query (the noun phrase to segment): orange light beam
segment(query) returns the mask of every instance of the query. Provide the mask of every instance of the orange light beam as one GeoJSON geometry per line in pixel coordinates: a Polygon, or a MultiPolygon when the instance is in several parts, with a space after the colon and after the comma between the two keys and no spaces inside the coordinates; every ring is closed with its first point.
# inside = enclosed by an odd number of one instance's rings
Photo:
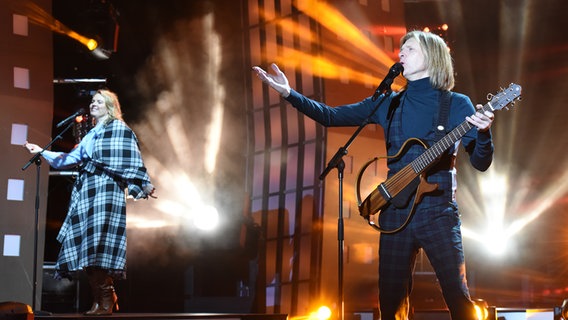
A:
{"type": "MultiPolygon", "coordinates": [[[[282,54],[276,57],[276,63],[288,67],[295,68],[302,67],[307,72],[309,72],[319,77],[331,79],[348,79],[351,81],[364,84],[369,83],[376,83],[382,80],[377,77],[373,76],[368,73],[361,72],[348,67],[341,66],[325,58],[310,55],[294,49],[284,48],[282,54]]],[[[395,89],[399,87],[394,84],[395,89]]]]}
{"type": "MultiPolygon", "coordinates": [[[[281,27],[283,32],[289,33],[299,37],[300,39],[304,40],[313,44],[316,37],[308,28],[288,19],[283,19],[276,22],[281,27]]],[[[354,59],[357,57],[355,55],[349,54],[349,52],[343,48],[337,45],[331,44],[326,44],[326,53],[329,55],[335,55],[338,61],[349,61],[354,64],[362,63],[360,59],[354,59]]]]}
{"type": "Polygon", "coordinates": [[[386,68],[389,68],[394,62],[386,53],[374,44],[350,21],[336,9],[326,3],[315,0],[308,0],[306,1],[298,1],[296,5],[298,9],[302,11],[322,25],[331,31],[341,36],[347,40],[355,47],[363,52],[369,54],[371,58],[375,59],[386,68]]]}
{"type": "MultiPolygon", "coordinates": [[[[278,64],[295,68],[301,65],[308,68],[314,75],[331,79],[342,79],[367,85],[380,82],[381,78],[370,75],[374,70],[369,70],[369,65],[379,69],[375,73],[382,76],[394,61],[381,49],[377,46],[352,23],[336,9],[324,3],[313,1],[303,1],[297,5],[297,8],[333,32],[340,35],[349,43],[351,49],[362,51],[378,63],[367,63],[360,68],[368,71],[361,72],[354,69],[353,65],[361,64],[363,61],[340,45],[326,44],[326,54],[328,58],[310,55],[291,48],[284,47],[274,59],[278,64]]],[[[279,19],[269,18],[264,12],[259,13],[265,16],[281,27],[283,33],[291,34],[306,42],[315,44],[316,35],[307,28],[289,19],[279,19]]],[[[402,87],[403,81],[396,81],[393,85],[394,89],[402,87]]],[[[402,29],[389,28],[398,31],[404,33],[402,29]]],[[[383,33],[388,31],[384,26],[383,33]]]]}
{"type": "MultiPolygon", "coordinates": [[[[281,28],[283,33],[286,33],[298,37],[298,39],[305,41],[307,43],[316,44],[315,40],[317,37],[309,28],[302,25],[290,19],[282,19],[274,21],[281,28]]],[[[326,44],[326,53],[330,54],[334,54],[338,56],[338,60],[344,59],[346,61],[348,60],[355,64],[361,63],[361,59],[355,59],[356,57],[343,48],[339,46],[332,44],[326,44]]],[[[276,43],[271,43],[272,46],[276,43]]],[[[261,14],[266,17],[262,12],[261,14]]]]}
{"type": "Polygon", "coordinates": [[[33,23],[42,27],[44,27],[54,32],[66,35],[78,41],[87,47],[91,51],[97,48],[98,44],[95,40],[81,35],[69,28],[53,17],[41,7],[34,3],[26,0],[25,2],[19,3],[19,7],[15,9],[20,11],[33,23]]]}

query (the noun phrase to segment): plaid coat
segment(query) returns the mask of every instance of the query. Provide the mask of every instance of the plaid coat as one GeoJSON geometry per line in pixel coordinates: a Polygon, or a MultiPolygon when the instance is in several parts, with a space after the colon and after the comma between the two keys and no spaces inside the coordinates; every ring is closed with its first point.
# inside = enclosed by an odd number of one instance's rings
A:
{"type": "Polygon", "coordinates": [[[96,135],[92,158],[83,158],[79,175],[73,187],[68,212],[58,235],[57,239],[62,245],[55,268],[62,276],[68,271],[80,270],[88,266],[95,266],[124,273],[126,266],[126,201],[125,188],[134,199],[147,198],[142,188],[151,182],[143,163],[135,134],[123,121],[114,120],[109,123],[96,135]]]}

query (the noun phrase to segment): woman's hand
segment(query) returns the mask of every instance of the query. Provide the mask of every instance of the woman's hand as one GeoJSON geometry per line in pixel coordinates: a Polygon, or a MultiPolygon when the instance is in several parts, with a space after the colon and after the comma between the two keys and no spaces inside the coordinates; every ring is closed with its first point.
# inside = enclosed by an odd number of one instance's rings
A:
{"type": "Polygon", "coordinates": [[[151,184],[148,184],[143,187],[143,191],[146,196],[153,198],[157,198],[158,197],[154,196],[155,191],[155,187],[151,184]]]}
{"type": "Polygon", "coordinates": [[[36,154],[43,151],[44,150],[40,147],[38,145],[27,142],[23,145],[30,153],[35,154],[36,154]]]}

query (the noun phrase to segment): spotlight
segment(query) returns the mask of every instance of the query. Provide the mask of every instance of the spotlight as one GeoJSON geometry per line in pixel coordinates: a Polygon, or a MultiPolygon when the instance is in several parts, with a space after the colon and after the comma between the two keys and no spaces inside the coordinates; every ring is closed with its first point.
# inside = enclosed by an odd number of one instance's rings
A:
{"type": "Polygon", "coordinates": [[[321,320],[325,320],[330,319],[332,314],[330,308],[326,306],[322,306],[317,310],[316,315],[316,319],[321,320]]]}
{"type": "Polygon", "coordinates": [[[477,319],[480,320],[496,320],[497,318],[496,308],[494,307],[489,307],[486,301],[482,299],[474,299],[473,301],[477,319]]]}
{"type": "Polygon", "coordinates": [[[554,310],[554,320],[568,320],[568,299],[564,299],[562,304],[561,307],[555,307],[554,310]]]}
{"type": "Polygon", "coordinates": [[[219,214],[216,208],[208,205],[203,204],[201,208],[196,212],[198,212],[194,218],[194,223],[197,228],[201,230],[207,231],[215,229],[219,223],[219,214]]]}
{"type": "Polygon", "coordinates": [[[85,44],[89,50],[93,51],[94,50],[98,47],[98,42],[94,39],[88,39],[85,44]]]}
{"type": "Polygon", "coordinates": [[[85,17],[89,23],[88,28],[85,32],[93,36],[94,39],[89,39],[90,44],[86,44],[94,57],[100,60],[106,60],[110,58],[111,54],[117,52],[118,39],[120,26],[118,22],[119,12],[109,1],[100,0],[98,1],[94,1],[93,6],[85,17]]]}
{"type": "Polygon", "coordinates": [[[95,49],[91,51],[91,52],[95,58],[102,60],[106,60],[109,59],[112,52],[109,50],[103,49],[105,48],[96,47],[95,49]]]}
{"type": "Polygon", "coordinates": [[[109,59],[111,55],[115,50],[114,48],[109,50],[108,47],[108,41],[104,41],[98,34],[95,38],[89,38],[81,36],[79,40],[82,44],[86,46],[87,48],[96,59],[101,60],[105,60],[109,59]]]}
{"type": "Polygon", "coordinates": [[[326,306],[322,306],[317,309],[317,310],[306,315],[302,315],[296,316],[289,318],[292,320],[328,320],[331,318],[332,314],[331,309],[326,306]]]}
{"type": "Polygon", "coordinates": [[[475,312],[478,320],[487,320],[488,318],[488,306],[487,302],[482,299],[476,299],[474,300],[473,300],[475,312]]]}
{"type": "Polygon", "coordinates": [[[105,60],[109,59],[112,52],[111,50],[108,50],[102,47],[99,43],[103,41],[98,41],[94,39],[91,38],[84,41],[84,45],[89,49],[94,57],[100,60],[105,60]]]}

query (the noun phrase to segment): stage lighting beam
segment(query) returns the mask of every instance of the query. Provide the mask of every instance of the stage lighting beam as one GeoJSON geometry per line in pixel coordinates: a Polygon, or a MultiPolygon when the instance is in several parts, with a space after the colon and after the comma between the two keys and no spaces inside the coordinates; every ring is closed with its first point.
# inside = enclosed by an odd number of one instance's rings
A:
{"type": "Polygon", "coordinates": [[[331,309],[328,307],[324,305],[325,306],[320,306],[318,309],[313,312],[312,312],[307,315],[302,315],[291,317],[290,320],[327,320],[331,318],[332,314],[331,309]]]}
{"type": "MultiPolygon", "coordinates": [[[[333,45],[328,47],[329,57],[323,57],[319,55],[313,55],[289,46],[284,45],[281,52],[274,57],[274,61],[282,67],[292,69],[301,66],[306,71],[323,78],[348,80],[367,85],[379,82],[382,78],[370,75],[374,72],[379,73],[386,70],[394,63],[392,56],[374,44],[368,36],[339,11],[328,4],[314,0],[297,2],[296,7],[301,11],[321,24],[330,31],[342,37],[351,47],[367,55],[378,63],[371,63],[372,70],[361,71],[349,65],[358,64],[360,60],[352,61],[352,57],[345,55],[345,49],[333,45]]],[[[283,33],[295,35],[304,41],[314,43],[316,37],[309,29],[296,22],[285,19],[277,22],[283,33]]],[[[401,37],[406,30],[397,26],[383,26],[382,30],[389,35],[396,36],[399,31],[401,37]]],[[[395,90],[403,86],[402,80],[396,80],[394,86],[395,90]]],[[[271,13],[260,13],[269,18],[271,13]]]]}
{"type": "Polygon", "coordinates": [[[564,299],[560,309],[561,313],[560,314],[562,320],[568,320],[568,299],[564,299]]]}
{"type": "Polygon", "coordinates": [[[489,316],[488,307],[488,305],[486,301],[482,299],[474,299],[473,301],[476,314],[478,320],[488,320],[489,316]]]}
{"type": "Polygon", "coordinates": [[[97,47],[95,49],[91,50],[91,52],[95,58],[102,60],[106,60],[110,58],[111,52],[110,50],[107,50],[103,48],[97,47]]]}
{"type": "MultiPolygon", "coordinates": [[[[21,11],[23,15],[27,16],[30,21],[35,24],[46,28],[54,32],[65,35],[83,44],[96,58],[103,60],[109,59],[110,55],[113,51],[101,47],[98,41],[94,39],[86,37],[74,31],[56,19],[49,13],[36,4],[30,1],[22,1],[16,8],[17,11],[21,11]]],[[[115,33],[118,33],[118,24],[115,27],[115,33]]]]}

